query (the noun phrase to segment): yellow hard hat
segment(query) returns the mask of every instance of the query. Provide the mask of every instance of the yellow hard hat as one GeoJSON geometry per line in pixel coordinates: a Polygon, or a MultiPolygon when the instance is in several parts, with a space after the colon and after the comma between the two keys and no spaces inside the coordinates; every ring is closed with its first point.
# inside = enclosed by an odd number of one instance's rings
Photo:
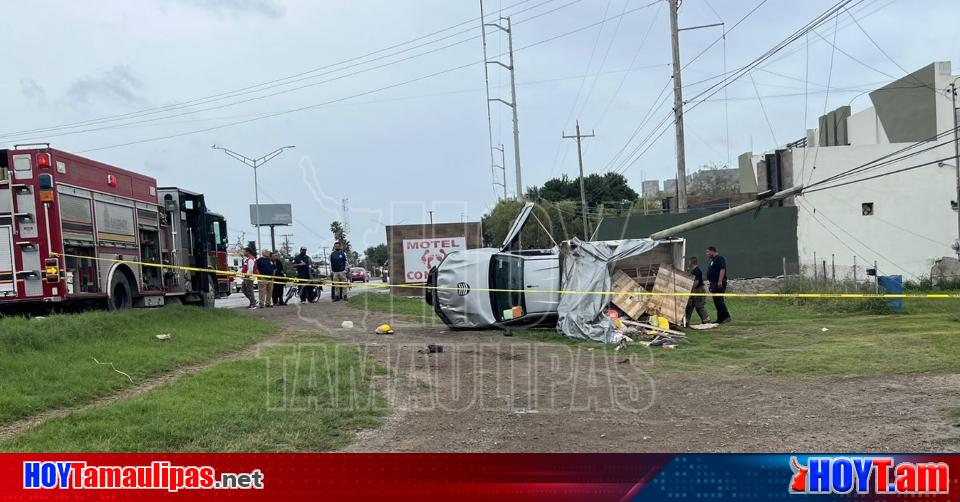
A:
{"type": "Polygon", "coordinates": [[[394,334],[394,331],[389,324],[383,324],[379,326],[378,326],[375,332],[377,334],[394,334]]]}

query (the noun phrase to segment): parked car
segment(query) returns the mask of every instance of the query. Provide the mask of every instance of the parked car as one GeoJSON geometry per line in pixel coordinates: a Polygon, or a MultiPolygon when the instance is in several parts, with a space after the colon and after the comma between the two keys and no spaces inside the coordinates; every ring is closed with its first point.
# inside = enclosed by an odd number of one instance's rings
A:
{"type": "Polygon", "coordinates": [[[369,282],[369,276],[365,268],[359,267],[353,267],[349,269],[349,277],[351,282],[369,282]]]}

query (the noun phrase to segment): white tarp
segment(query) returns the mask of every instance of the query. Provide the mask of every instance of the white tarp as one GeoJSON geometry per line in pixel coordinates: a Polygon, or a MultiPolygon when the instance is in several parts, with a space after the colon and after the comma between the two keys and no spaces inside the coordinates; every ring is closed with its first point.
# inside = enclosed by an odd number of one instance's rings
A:
{"type": "MultiPolygon", "coordinates": [[[[618,261],[648,253],[664,242],[647,239],[629,239],[617,241],[584,242],[577,239],[562,242],[560,248],[562,271],[562,290],[567,291],[603,291],[607,292],[611,290],[611,268],[618,261]]],[[[558,317],[557,330],[568,337],[589,339],[609,343],[613,333],[612,322],[604,313],[610,301],[610,294],[562,294],[558,308],[558,317]]]]}

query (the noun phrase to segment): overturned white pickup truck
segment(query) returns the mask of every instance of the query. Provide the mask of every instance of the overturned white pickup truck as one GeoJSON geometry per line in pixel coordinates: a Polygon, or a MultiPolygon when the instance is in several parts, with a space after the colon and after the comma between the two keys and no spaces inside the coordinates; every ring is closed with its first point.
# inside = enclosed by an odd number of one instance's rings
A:
{"type": "Polygon", "coordinates": [[[500,249],[484,248],[453,252],[431,270],[425,296],[443,322],[454,329],[479,329],[510,326],[553,325],[570,336],[603,339],[608,326],[593,326],[598,314],[609,301],[608,295],[581,293],[587,291],[611,291],[611,273],[615,270],[627,271],[636,278],[661,265],[667,265],[682,271],[685,241],[681,239],[639,239],[587,242],[576,239],[565,241],[551,249],[513,251],[524,225],[531,216],[535,204],[527,203],[513,224],[500,249]]]}
{"type": "MultiPolygon", "coordinates": [[[[782,192],[762,194],[760,199],[655,233],[646,239],[629,239],[610,241],[594,241],[568,240],[551,249],[515,250],[522,229],[532,215],[534,203],[527,203],[514,222],[500,248],[484,248],[452,252],[430,271],[424,296],[443,322],[454,329],[480,329],[516,326],[554,326],[566,336],[607,341],[613,332],[609,318],[603,315],[610,302],[614,274],[630,276],[640,292],[661,267],[681,274],[684,269],[685,239],[674,237],[685,231],[761,207],[765,204],[799,193],[802,185],[782,192]]],[[[675,295],[669,308],[681,312],[688,298],[675,295]]]]}

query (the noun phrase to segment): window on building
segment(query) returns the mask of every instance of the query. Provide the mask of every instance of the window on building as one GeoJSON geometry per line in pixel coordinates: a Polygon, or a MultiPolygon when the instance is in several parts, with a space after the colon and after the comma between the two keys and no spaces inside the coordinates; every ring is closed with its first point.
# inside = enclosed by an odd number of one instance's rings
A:
{"type": "Polygon", "coordinates": [[[862,203],[862,215],[865,216],[870,216],[874,214],[874,203],[872,202],[864,202],[866,203],[862,203]]]}

